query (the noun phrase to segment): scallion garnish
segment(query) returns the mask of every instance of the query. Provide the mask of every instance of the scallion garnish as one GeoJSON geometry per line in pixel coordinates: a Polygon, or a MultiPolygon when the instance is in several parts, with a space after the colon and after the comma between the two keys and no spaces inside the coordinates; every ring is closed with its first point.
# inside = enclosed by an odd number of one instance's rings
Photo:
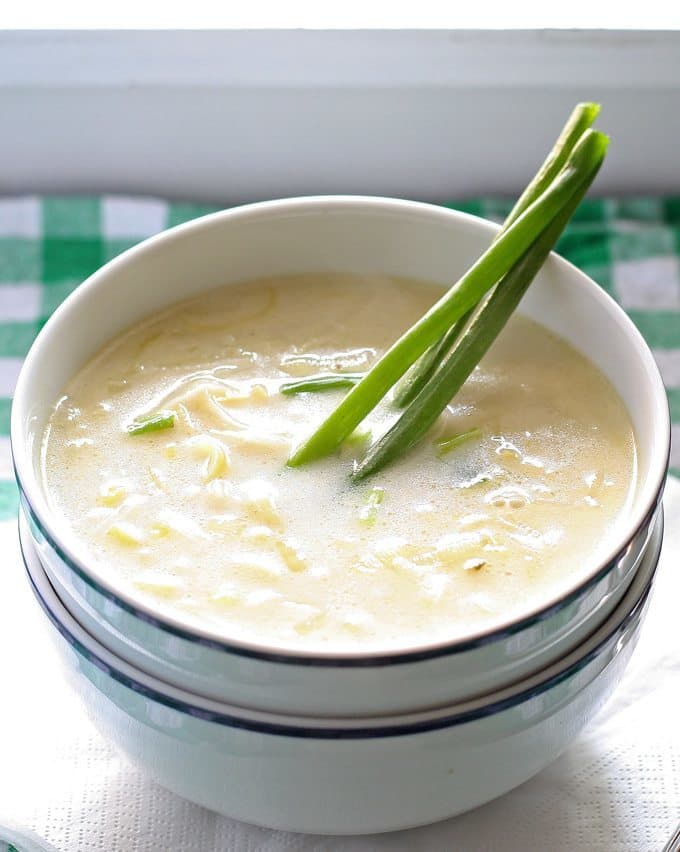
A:
{"type": "Polygon", "coordinates": [[[169,410],[164,410],[136,420],[127,426],[128,435],[139,435],[159,431],[174,427],[176,416],[174,412],[169,410]]]}
{"type": "Polygon", "coordinates": [[[377,518],[378,508],[382,503],[384,498],[384,489],[380,487],[373,487],[369,493],[366,504],[362,509],[359,516],[362,523],[368,526],[373,526],[377,518]]]}
{"type": "Polygon", "coordinates": [[[481,431],[477,426],[467,431],[456,435],[447,439],[442,439],[436,442],[437,452],[437,456],[441,458],[444,457],[461,445],[475,438],[481,437],[481,431]]]}
{"type": "MultiPolygon", "coordinates": [[[[576,106],[546,159],[508,215],[499,234],[506,230],[543,192],[565,164],[569,155],[584,132],[588,129],[599,113],[600,105],[592,103],[581,103],[576,106]]],[[[399,407],[405,407],[415,398],[432,376],[441,362],[457,341],[471,313],[460,320],[412,366],[396,389],[393,402],[399,407]]]]}
{"type": "Polygon", "coordinates": [[[520,199],[492,244],[475,263],[428,312],[390,348],[289,460],[289,465],[297,466],[326,455],[334,450],[379,402],[400,377],[432,346],[438,347],[434,363],[429,363],[426,379],[394,425],[373,445],[352,476],[359,480],[408,450],[424,435],[491,345],[542,265],[601,166],[608,146],[608,137],[587,128],[599,110],[595,104],[578,106],[546,162],[520,199]],[[493,293],[484,301],[485,296],[495,286],[493,293]]]}
{"type": "MultiPolygon", "coordinates": [[[[432,378],[391,428],[372,445],[351,476],[355,480],[360,480],[382,468],[386,464],[412,447],[423,437],[455,395],[495,340],[543,264],[589,185],[589,181],[562,212],[541,234],[536,242],[503,278],[482,310],[473,316],[454,349],[448,353],[432,378]]],[[[600,163],[593,167],[597,172],[600,163]]]]}
{"type": "Polygon", "coordinates": [[[326,373],[303,378],[299,380],[285,383],[280,386],[279,390],[282,394],[289,395],[303,393],[324,391],[355,386],[363,377],[364,373],[326,373]]]}

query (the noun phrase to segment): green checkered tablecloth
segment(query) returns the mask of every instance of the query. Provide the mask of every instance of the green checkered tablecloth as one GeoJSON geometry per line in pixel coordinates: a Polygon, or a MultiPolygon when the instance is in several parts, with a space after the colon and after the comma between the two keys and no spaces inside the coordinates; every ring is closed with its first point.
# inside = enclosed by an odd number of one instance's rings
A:
{"type": "MultiPolygon", "coordinates": [[[[98,267],[137,242],[160,231],[217,209],[202,205],[171,203],[159,200],[106,196],[102,197],[0,198],[0,518],[14,515],[18,498],[12,472],[8,437],[11,398],[22,360],[38,331],[62,299],[98,267]]],[[[623,306],[647,340],[657,360],[668,391],[673,425],[672,473],[680,476],[680,199],[629,198],[620,200],[585,200],[559,243],[558,251],[592,277],[623,306]]],[[[474,200],[447,205],[501,222],[511,206],[507,200],[474,200]]]]}

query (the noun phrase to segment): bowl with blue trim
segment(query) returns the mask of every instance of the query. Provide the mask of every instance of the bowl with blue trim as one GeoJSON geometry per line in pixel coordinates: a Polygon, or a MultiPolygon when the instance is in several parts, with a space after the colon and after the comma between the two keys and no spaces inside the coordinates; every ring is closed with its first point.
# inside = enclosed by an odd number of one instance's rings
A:
{"type": "Polygon", "coordinates": [[[426,711],[356,718],[305,716],[258,711],[212,700],[173,686],[133,666],[98,642],[72,615],[51,584],[23,520],[20,530],[23,557],[31,587],[50,625],[50,635],[68,679],[102,733],[161,784],[181,796],[220,813],[255,824],[294,831],[335,834],[361,834],[406,828],[441,820],[483,804],[527,780],[558,757],[599,710],[620,681],[640,634],[661,549],[662,519],[658,517],[647,551],[627,592],[603,624],[570,653],[538,673],[484,697],[426,711]]]}
{"type": "Polygon", "coordinates": [[[12,413],[12,448],[22,507],[42,564],[61,595],[91,634],[122,658],[165,681],[213,699],[280,712],[355,715],[394,713],[439,706],[487,693],[545,667],[571,651],[609,616],[625,593],[646,551],[665,482],[670,440],[668,408],[663,386],[651,353],[627,316],[598,285],[558,256],[551,256],[522,302],[521,310],[584,352],[615,386],[631,417],[638,445],[637,489],[629,512],[619,525],[609,547],[588,566],[575,566],[573,583],[524,616],[500,622],[496,628],[449,641],[423,642],[379,653],[369,649],[343,653],[314,648],[300,652],[280,645],[234,639],[163,614],[116,585],[115,572],[95,561],[48,500],[40,475],[40,444],[51,405],[68,382],[102,344],[139,319],[213,286],[266,276],[329,270],[397,275],[439,282],[449,280],[487,246],[495,226],[475,217],[431,205],[393,199],[324,197],[265,202],[202,217],[144,242],[104,266],[70,296],[45,325],[27,357],[18,382],[12,413]]]}

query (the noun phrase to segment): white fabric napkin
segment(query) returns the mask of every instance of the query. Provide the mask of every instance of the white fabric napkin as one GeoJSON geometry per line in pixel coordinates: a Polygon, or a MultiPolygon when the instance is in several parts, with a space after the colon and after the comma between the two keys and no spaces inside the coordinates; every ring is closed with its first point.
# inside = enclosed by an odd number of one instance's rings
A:
{"type": "Polygon", "coordinates": [[[561,852],[651,852],[662,848],[680,817],[680,482],[669,479],[666,495],[666,538],[653,598],[638,649],[620,687],[604,710],[564,755],[542,773],[513,792],[473,812],[433,826],[380,836],[347,838],[296,835],[261,829],[218,816],[184,801],[149,780],[100,737],[63,681],[45,633],[44,619],[29,590],[20,562],[15,524],[0,524],[0,547],[4,556],[0,616],[0,674],[3,688],[0,704],[0,815],[31,828],[63,852],[301,852],[372,852],[376,850],[432,852],[528,852],[533,849],[561,852]]]}

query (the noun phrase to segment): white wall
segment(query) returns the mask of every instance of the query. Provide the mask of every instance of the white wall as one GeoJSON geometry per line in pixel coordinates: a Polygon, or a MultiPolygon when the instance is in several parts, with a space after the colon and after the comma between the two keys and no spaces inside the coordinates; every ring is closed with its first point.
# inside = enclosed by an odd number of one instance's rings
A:
{"type": "Polygon", "coordinates": [[[647,32],[341,31],[262,31],[204,32],[7,32],[0,34],[0,193],[122,191],[228,202],[314,192],[363,192],[433,199],[489,193],[513,193],[524,184],[577,99],[596,99],[604,105],[599,126],[612,135],[611,152],[597,186],[599,192],[680,192],[680,34],[647,32]]]}

